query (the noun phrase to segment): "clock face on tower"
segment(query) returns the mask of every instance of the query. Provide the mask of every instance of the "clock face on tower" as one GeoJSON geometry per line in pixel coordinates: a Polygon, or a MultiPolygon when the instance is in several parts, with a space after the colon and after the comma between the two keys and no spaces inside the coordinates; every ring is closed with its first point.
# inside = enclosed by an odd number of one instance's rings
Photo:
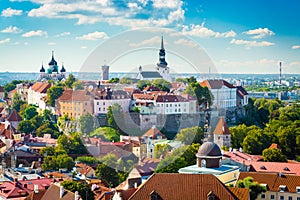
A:
{"type": "Polygon", "coordinates": [[[201,161],[201,167],[206,167],[206,161],[207,160],[203,159],[201,161]]]}

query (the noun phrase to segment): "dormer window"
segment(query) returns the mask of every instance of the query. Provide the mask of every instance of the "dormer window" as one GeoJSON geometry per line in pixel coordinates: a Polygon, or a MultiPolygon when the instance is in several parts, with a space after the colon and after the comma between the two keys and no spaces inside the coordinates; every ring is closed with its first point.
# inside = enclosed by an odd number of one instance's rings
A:
{"type": "Polygon", "coordinates": [[[300,186],[297,186],[296,189],[296,193],[300,193],[300,186]]]}
{"type": "Polygon", "coordinates": [[[280,192],[284,192],[286,187],[286,185],[281,185],[279,186],[280,192]]]}

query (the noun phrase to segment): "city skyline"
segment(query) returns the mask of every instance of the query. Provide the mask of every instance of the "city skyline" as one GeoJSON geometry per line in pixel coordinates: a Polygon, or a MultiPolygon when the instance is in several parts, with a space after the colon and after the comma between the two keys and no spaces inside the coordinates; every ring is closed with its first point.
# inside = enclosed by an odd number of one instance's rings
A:
{"type": "MultiPolygon", "coordinates": [[[[300,29],[298,25],[300,8],[295,0],[290,0],[288,4],[281,0],[270,1],[226,1],[221,4],[217,1],[151,0],[134,0],[130,1],[116,0],[75,1],[47,0],[2,0],[0,6],[0,49],[1,53],[0,70],[14,72],[38,72],[42,64],[47,65],[51,57],[51,51],[55,50],[55,57],[60,67],[63,62],[68,72],[75,71],[80,71],[85,61],[98,46],[117,37],[125,32],[147,27],[158,28],[168,28],[180,34],[184,37],[173,41],[166,37],[166,60],[172,64],[172,58],[168,52],[174,51],[171,43],[180,42],[193,48],[196,44],[202,48],[213,62],[217,72],[222,73],[279,73],[279,61],[283,62],[283,73],[300,74],[300,29]]],[[[146,64],[157,62],[158,58],[157,51],[159,47],[160,40],[151,42],[150,38],[159,38],[163,34],[159,31],[150,37],[138,42],[146,47],[153,45],[157,49],[144,56],[149,58],[146,64]]],[[[111,71],[121,71],[128,68],[130,63],[124,62],[124,66],[111,60],[106,60],[111,66],[111,71]]],[[[99,70],[105,59],[100,58],[98,66],[99,70]]],[[[175,71],[179,71],[173,63],[175,71]]],[[[204,68],[201,72],[208,72],[204,68]]],[[[140,63],[144,64],[142,58],[140,63]]]]}

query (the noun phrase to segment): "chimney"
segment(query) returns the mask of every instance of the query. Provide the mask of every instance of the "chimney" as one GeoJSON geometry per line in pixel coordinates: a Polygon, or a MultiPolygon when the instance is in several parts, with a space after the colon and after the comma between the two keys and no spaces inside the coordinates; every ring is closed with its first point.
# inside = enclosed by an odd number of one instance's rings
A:
{"type": "Polygon", "coordinates": [[[80,195],[79,195],[78,191],[75,191],[75,200],[79,200],[80,199],[80,195]]]}
{"type": "Polygon", "coordinates": [[[62,198],[64,194],[64,190],[63,186],[60,186],[60,198],[62,198]]]}
{"type": "Polygon", "coordinates": [[[39,193],[39,191],[38,184],[34,184],[34,193],[39,193]]]}

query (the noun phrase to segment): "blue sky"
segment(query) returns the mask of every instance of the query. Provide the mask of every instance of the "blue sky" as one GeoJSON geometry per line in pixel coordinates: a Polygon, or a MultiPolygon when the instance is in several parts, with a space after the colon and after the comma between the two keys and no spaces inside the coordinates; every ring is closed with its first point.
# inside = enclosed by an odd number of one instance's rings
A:
{"type": "MultiPolygon", "coordinates": [[[[157,28],[166,28],[174,30],[186,38],[202,47],[213,62],[217,71],[221,73],[277,73],[279,60],[283,62],[283,73],[300,74],[300,3],[296,0],[285,1],[281,0],[264,1],[254,0],[226,0],[222,1],[210,0],[81,0],[0,0],[0,50],[1,54],[0,65],[0,71],[22,71],[37,72],[42,64],[47,65],[51,56],[51,51],[55,50],[55,58],[61,64],[63,62],[68,71],[80,71],[85,61],[94,50],[100,45],[127,31],[148,27],[157,28]]],[[[167,59],[176,69],[176,63],[168,53],[173,47],[167,34],[165,35],[167,59]]],[[[105,60],[111,65],[112,71],[119,71],[121,63],[105,60]]],[[[127,69],[128,65],[137,65],[125,60],[122,69],[127,69]]],[[[157,53],[151,54],[144,57],[153,57],[153,63],[157,61],[157,53]]],[[[142,65],[150,62],[144,63],[140,55],[135,60],[142,65]]],[[[101,51],[115,52],[115,46],[101,51]]],[[[149,42],[138,41],[148,46],[151,38],[143,38],[149,42]]],[[[96,65],[102,65],[104,58],[100,58],[96,65]]],[[[150,37],[155,38],[155,34],[160,37],[161,33],[159,31],[150,37]]],[[[155,43],[159,49],[159,41],[155,43]]],[[[190,45],[192,50],[196,45],[190,45]]],[[[130,59],[134,59],[131,54],[130,59]]],[[[179,41],[187,41],[183,39],[179,41]]]]}

